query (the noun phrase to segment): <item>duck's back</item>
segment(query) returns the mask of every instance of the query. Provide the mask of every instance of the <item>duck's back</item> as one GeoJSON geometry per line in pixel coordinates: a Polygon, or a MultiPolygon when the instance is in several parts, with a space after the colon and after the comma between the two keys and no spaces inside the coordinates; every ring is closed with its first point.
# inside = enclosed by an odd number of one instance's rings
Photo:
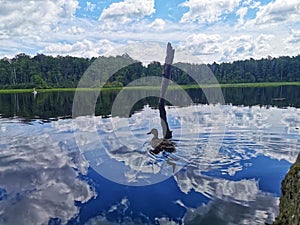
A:
{"type": "Polygon", "coordinates": [[[165,139],[153,138],[151,141],[151,145],[154,149],[162,151],[165,150],[169,152],[173,152],[175,151],[175,147],[173,143],[170,141],[165,139]]]}

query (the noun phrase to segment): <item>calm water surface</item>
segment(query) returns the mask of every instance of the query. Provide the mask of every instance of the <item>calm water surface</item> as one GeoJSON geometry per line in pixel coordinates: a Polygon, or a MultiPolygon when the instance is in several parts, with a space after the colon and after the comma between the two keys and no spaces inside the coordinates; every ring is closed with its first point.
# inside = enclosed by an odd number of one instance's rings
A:
{"type": "MultiPolygon", "coordinates": [[[[169,124],[174,135],[172,140],[176,146],[176,152],[171,154],[161,154],[155,157],[148,154],[151,137],[145,134],[152,128],[160,128],[159,112],[156,107],[158,99],[152,98],[143,99],[135,104],[129,117],[111,117],[110,108],[118,92],[104,92],[99,96],[94,115],[89,115],[72,118],[73,92],[57,92],[39,93],[35,98],[30,94],[0,94],[0,224],[168,224],[262,224],[272,221],[277,214],[280,194],[280,184],[290,166],[296,159],[300,145],[300,87],[280,87],[276,88],[228,88],[223,90],[226,104],[208,105],[201,90],[196,89],[187,91],[196,104],[178,107],[170,105],[167,109],[169,124]]],[[[177,95],[176,90],[168,94],[177,95]]]]}

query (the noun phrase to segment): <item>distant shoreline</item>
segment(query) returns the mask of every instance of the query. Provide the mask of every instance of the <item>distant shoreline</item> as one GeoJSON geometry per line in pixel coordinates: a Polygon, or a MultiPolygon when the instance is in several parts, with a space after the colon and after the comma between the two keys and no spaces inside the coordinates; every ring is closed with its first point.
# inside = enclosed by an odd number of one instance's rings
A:
{"type": "MultiPolygon", "coordinates": [[[[179,86],[183,89],[187,89],[206,88],[214,88],[218,87],[225,88],[239,88],[243,87],[247,88],[254,87],[267,87],[290,86],[300,86],[300,82],[262,82],[260,83],[233,83],[223,84],[201,85],[181,85],[179,86]]],[[[68,91],[72,92],[79,91],[118,91],[123,89],[128,90],[140,89],[143,90],[147,89],[147,90],[151,89],[152,90],[160,89],[160,86],[128,86],[126,87],[115,87],[93,88],[53,88],[41,89],[37,89],[38,92],[47,92],[64,91],[68,91]]],[[[0,89],[0,94],[19,93],[29,93],[33,91],[33,89],[2,89],[1,91],[0,89]]],[[[178,86],[173,86],[171,83],[168,89],[173,90],[178,89],[178,86]]]]}

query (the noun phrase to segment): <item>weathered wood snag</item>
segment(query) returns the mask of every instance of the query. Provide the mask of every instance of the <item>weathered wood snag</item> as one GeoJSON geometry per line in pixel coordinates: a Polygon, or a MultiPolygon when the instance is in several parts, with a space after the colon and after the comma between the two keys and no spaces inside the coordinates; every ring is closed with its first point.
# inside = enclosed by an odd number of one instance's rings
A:
{"type": "Polygon", "coordinates": [[[173,137],[172,136],[172,131],[170,131],[167,119],[165,107],[165,95],[169,84],[171,73],[171,65],[173,62],[174,57],[175,49],[174,50],[169,42],[167,45],[167,48],[165,62],[163,68],[162,79],[160,91],[160,96],[158,106],[161,120],[161,124],[164,138],[168,139],[173,137]]]}

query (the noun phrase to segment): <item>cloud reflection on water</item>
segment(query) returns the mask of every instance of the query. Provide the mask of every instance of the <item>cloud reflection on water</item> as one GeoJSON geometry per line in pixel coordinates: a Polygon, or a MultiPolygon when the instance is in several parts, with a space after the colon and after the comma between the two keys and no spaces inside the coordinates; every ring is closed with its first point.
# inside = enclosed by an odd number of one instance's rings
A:
{"type": "Polygon", "coordinates": [[[10,131],[3,134],[0,141],[0,149],[1,153],[0,160],[0,187],[6,190],[6,197],[0,203],[0,224],[11,225],[34,224],[48,224],[49,218],[59,218],[62,224],[64,224],[73,217],[77,215],[79,210],[74,201],[86,202],[94,195],[87,184],[78,178],[78,173],[74,169],[76,166],[66,152],[60,149],[56,140],[52,139],[47,130],[38,129],[42,125],[37,125],[33,128],[29,125],[33,130],[31,134],[25,130],[24,134],[20,132],[18,124],[8,124],[6,129],[10,131]],[[37,134],[39,130],[42,134],[37,134]],[[19,135],[15,136],[16,132],[19,135]]]}
{"type": "MultiPolygon", "coordinates": [[[[112,118],[103,120],[99,117],[93,117],[94,124],[89,122],[83,127],[78,126],[73,129],[84,131],[96,129],[103,140],[103,150],[95,145],[94,141],[82,140],[85,144],[89,143],[87,158],[88,161],[103,157],[97,166],[103,165],[106,160],[112,160],[122,165],[121,170],[107,175],[117,176],[111,180],[120,180],[120,175],[115,173],[122,173],[123,182],[135,182],[140,179],[149,180],[150,185],[154,176],[161,174],[167,177],[174,176],[178,186],[182,192],[187,194],[193,190],[212,199],[212,205],[219,203],[230,205],[239,205],[245,216],[241,216],[240,224],[249,222],[249,214],[257,216],[252,224],[256,224],[263,219],[272,220],[277,212],[278,198],[265,193],[260,190],[258,182],[255,178],[251,179],[229,180],[225,178],[212,177],[202,173],[218,170],[224,175],[234,176],[248,167],[253,167],[253,162],[240,163],[262,155],[277,160],[285,160],[291,163],[295,160],[299,150],[299,139],[291,130],[297,131],[300,124],[294,117],[298,115],[299,110],[294,108],[282,109],[271,107],[261,107],[257,106],[249,107],[225,105],[195,105],[187,107],[175,108],[171,106],[168,110],[169,120],[173,130],[177,148],[173,162],[178,168],[175,174],[172,172],[173,168],[166,164],[156,162],[154,170],[150,163],[143,144],[149,139],[145,134],[151,127],[160,127],[159,120],[152,119],[158,115],[158,111],[147,107],[142,111],[135,114],[128,118],[112,118]],[[117,137],[112,128],[112,123],[119,123],[118,129],[122,130],[123,135],[117,137]],[[126,140],[126,131],[132,132],[140,141],[126,140]],[[125,123],[131,127],[121,127],[123,120],[130,120],[125,123]],[[260,202],[268,202],[273,203],[269,206],[260,202]],[[226,127],[223,134],[222,126],[226,127]],[[183,166],[186,169],[180,170],[183,166]]],[[[189,208],[187,215],[196,210],[189,208]]],[[[219,211],[225,210],[217,207],[219,211]]],[[[100,169],[105,171],[105,166],[100,169]]],[[[100,219],[104,220],[105,216],[100,219]]]]}
{"type": "MultiPolygon", "coordinates": [[[[176,165],[180,168],[188,163],[204,171],[208,171],[215,168],[220,169],[225,173],[233,176],[236,172],[243,170],[240,161],[256,157],[261,154],[274,159],[294,162],[298,153],[299,139],[294,135],[300,125],[299,121],[291,118],[298,113],[297,109],[285,109],[261,107],[257,106],[249,107],[222,105],[195,105],[187,107],[169,107],[168,113],[170,124],[174,133],[174,139],[176,144],[177,152],[173,155],[178,161],[176,165]],[[286,111],[293,111],[292,115],[286,111]],[[227,165],[227,169],[221,168],[227,165]]],[[[105,119],[98,117],[78,117],[73,120],[73,130],[75,130],[76,141],[85,157],[100,174],[116,182],[132,185],[142,185],[160,181],[172,175],[172,169],[165,170],[162,163],[158,169],[149,159],[146,144],[151,139],[146,134],[150,128],[160,128],[160,121],[156,119],[159,111],[147,107],[142,111],[136,113],[129,118],[116,117],[105,119]],[[108,162],[118,166],[114,174],[106,173],[105,168],[108,162]],[[114,124],[118,124],[116,132],[114,129],[114,124]],[[140,181],[146,177],[148,181],[140,181]]],[[[65,130],[67,122],[59,121],[54,123],[57,129],[65,130]]]]}
{"type": "MultiPolygon", "coordinates": [[[[92,116],[63,120],[53,121],[47,125],[34,122],[30,125],[23,125],[13,122],[1,122],[0,157],[0,188],[5,189],[6,193],[0,203],[0,223],[11,224],[48,224],[49,218],[60,218],[63,224],[79,213],[79,208],[75,206],[74,201],[86,202],[94,196],[90,186],[78,177],[79,172],[85,173],[88,166],[97,167],[102,175],[111,180],[129,184],[142,180],[142,184],[157,182],[170,177],[174,178],[181,192],[187,194],[194,191],[208,197],[213,200],[207,205],[196,208],[185,206],[187,210],[185,221],[193,221],[197,216],[199,220],[206,220],[211,213],[234,223],[245,224],[252,215],[258,221],[263,218],[271,218],[276,214],[278,198],[262,191],[255,177],[228,179],[234,177],[249,167],[255,166],[255,160],[248,161],[262,155],[275,160],[284,160],[290,163],[294,162],[300,146],[299,133],[300,123],[298,119],[300,113],[299,109],[292,108],[282,109],[270,107],[248,107],[225,105],[196,105],[178,108],[172,107],[168,108],[169,121],[174,134],[177,152],[167,160],[162,157],[154,160],[147,154],[150,137],[146,135],[150,128],[155,127],[159,128],[158,111],[147,107],[142,111],[134,114],[129,118],[104,118],[92,116]],[[122,120],[129,120],[130,127],[117,127],[122,135],[117,137],[112,122],[121,124],[122,120]],[[128,128],[136,138],[133,141],[126,139],[126,132],[128,128]],[[227,209],[233,207],[237,210],[231,219],[226,217],[229,213],[227,209]],[[214,176],[205,172],[218,171],[223,177],[214,176]],[[77,145],[84,146],[84,151],[79,152],[77,145]],[[94,131],[99,135],[89,135],[94,131]],[[76,143],[73,136],[76,130],[76,143]]],[[[104,214],[90,221],[91,225],[96,221],[107,221],[104,214]]],[[[169,220],[164,218],[156,218],[162,222],[169,220]]]]}

